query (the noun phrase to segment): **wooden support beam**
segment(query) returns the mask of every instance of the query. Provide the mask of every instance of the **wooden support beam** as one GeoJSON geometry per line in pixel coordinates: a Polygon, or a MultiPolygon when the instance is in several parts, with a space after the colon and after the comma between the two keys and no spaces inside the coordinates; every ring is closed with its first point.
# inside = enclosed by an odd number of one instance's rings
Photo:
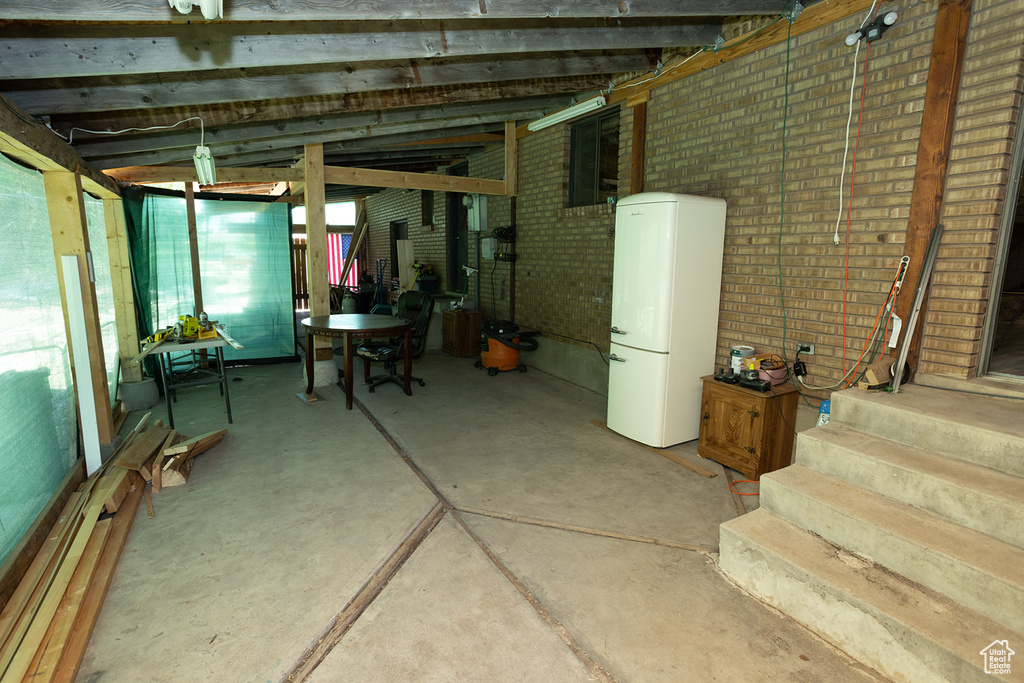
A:
{"type": "Polygon", "coordinates": [[[116,183],[86,164],[72,147],[61,139],[45,126],[35,122],[12,102],[0,94],[0,152],[5,154],[41,171],[73,171],[81,174],[83,187],[89,192],[100,198],[113,198],[121,195],[116,183]]]}
{"type": "Polygon", "coordinates": [[[647,106],[647,97],[632,106],[632,137],[629,193],[636,194],[644,191],[644,173],[646,138],[647,106]]]}
{"type": "Polygon", "coordinates": [[[147,110],[154,107],[186,107],[258,100],[273,92],[274,98],[299,98],[309,93],[335,95],[359,92],[391,90],[397,82],[412,88],[533,79],[570,75],[597,75],[646,70],[650,65],[643,50],[606,54],[589,52],[558,56],[498,58],[489,61],[470,59],[410,60],[409,64],[396,65],[390,62],[368,62],[347,68],[344,79],[339,77],[336,69],[310,70],[300,73],[274,73],[257,75],[212,77],[189,81],[187,88],[172,82],[165,83],[160,80],[114,85],[99,84],[91,87],[87,98],[81,98],[81,87],[70,82],[61,87],[6,89],[7,97],[32,114],[56,115],[117,110],[147,110]]]}
{"type": "MultiPolygon", "coordinates": [[[[225,4],[225,20],[233,22],[273,22],[322,21],[326,19],[375,20],[387,21],[436,19],[447,20],[581,18],[679,17],[698,16],[720,16],[726,8],[730,14],[779,13],[788,6],[784,0],[709,0],[647,0],[643,2],[623,2],[619,0],[595,0],[584,2],[577,0],[509,0],[487,3],[476,0],[448,0],[426,3],[339,2],[328,0],[255,0],[243,3],[225,4]]],[[[184,16],[163,3],[155,4],[146,0],[130,0],[95,2],[84,0],[7,0],[3,12],[6,19],[52,22],[77,21],[91,23],[156,22],[167,24],[197,23],[202,26],[207,25],[197,11],[184,16]]]]}
{"type": "Polygon", "coordinates": [[[0,80],[25,79],[40,80],[239,69],[254,70],[296,66],[350,64],[381,60],[380,45],[387,45],[387,60],[423,60],[441,56],[448,59],[496,54],[617,50],[691,47],[714,44],[722,27],[713,20],[697,23],[690,20],[638,19],[606,19],[548,25],[508,23],[501,28],[423,21],[377,25],[369,29],[359,22],[319,21],[312,23],[281,25],[266,30],[266,25],[220,22],[201,27],[193,25],[160,26],[155,24],[107,26],[91,26],[87,33],[73,23],[50,27],[7,25],[4,58],[0,63],[0,80]],[[321,49],[307,49],[311,44],[321,49]]]}
{"type": "Polygon", "coordinates": [[[203,300],[198,242],[194,191],[192,183],[186,183],[185,188],[186,211],[192,278],[194,302],[194,316],[198,317],[203,310],[203,300]]]}
{"type": "MultiPolygon", "coordinates": [[[[319,144],[305,146],[305,195],[307,242],[307,284],[311,316],[323,316],[330,315],[330,294],[328,276],[326,216],[325,210],[326,196],[325,180],[326,176],[323,160],[323,146],[319,144]]],[[[306,349],[307,353],[314,352],[314,360],[330,360],[333,356],[331,339],[321,337],[314,337],[314,349],[306,349]]]]}
{"type": "Polygon", "coordinates": [[[505,122],[504,143],[504,174],[505,194],[508,196],[516,196],[518,187],[517,183],[518,173],[518,141],[516,135],[516,124],[515,120],[509,120],[505,122]]]}
{"type": "Polygon", "coordinates": [[[430,174],[330,166],[323,169],[326,183],[346,185],[403,188],[449,192],[474,193],[493,195],[505,195],[504,181],[430,174]]]}
{"type": "Polygon", "coordinates": [[[89,276],[92,271],[88,264],[90,256],[87,224],[80,175],[65,171],[45,171],[43,176],[56,265],[69,347],[73,348],[68,312],[68,298],[61,257],[66,254],[74,254],[78,260],[79,271],[82,275],[80,287],[84,309],[85,328],[89,341],[89,367],[72,367],[74,374],[90,373],[92,380],[98,434],[101,445],[109,443],[114,439],[113,424],[99,317],[94,284],[89,276]]]}
{"type": "Polygon", "coordinates": [[[103,203],[115,312],[115,316],[122,381],[135,382],[142,380],[142,370],[140,364],[130,362],[140,351],[136,320],[136,311],[133,291],[129,249],[123,203],[120,198],[102,199],[103,203]]]}
{"type": "MultiPolygon", "coordinates": [[[[214,104],[189,110],[190,115],[201,116],[208,131],[223,126],[235,126],[330,117],[340,113],[374,112],[417,107],[426,110],[462,103],[484,103],[497,100],[507,101],[550,95],[568,96],[583,91],[607,88],[607,78],[598,74],[536,79],[429,87],[393,88],[382,91],[358,92],[335,95],[304,95],[300,98],[267,100],[263,97],[247,102],[235,102],[229,107],[214,104]]],[[[89,115],[78,113],[63,117],[53,116],[50,125],[66,135],[73,125],[96,130],[118,130],[132,125],[137,120],[134,112],[103,112],[89,115]]],[[[169,126],[181,121],[181,110],[173,107],[148,109],[145,113],[147,124],[169,126]]]]}
{"type": "MultiPolygon", "coordinates": [[[[929,239],[941,215],[949,159],[972,4],[972,0],[940,0],[937,10],[916,162],[914,182],[905,241],[905,253],[910,259],[904,281],[905,291],[914,292],[917,288],[929,239]]],[[[907,359],[913,379],[919,362],[924,324],[922,316],[909,341],[904,335],[901,346],[910,343],[907,359]]],[[[913,296],[902,296],[897,304],[897,315],[906,322],[910,316],[913,296]]],[[[921,310],[926,311],[927,289],[921,310]]]]}
{"type": "MultiPolygon", "coordinates": [[[[104,175],[124,182],[139,183],[166,182],[182,182],[189,183],[198,182],[198,177],[194,166],[134,166],[103,170],[104,175]]],[[[288,167],[266,168],[225,168],[217,167],[217,181],[228,183],[298,182],[304,178],[302,168],[288,167]]]]}

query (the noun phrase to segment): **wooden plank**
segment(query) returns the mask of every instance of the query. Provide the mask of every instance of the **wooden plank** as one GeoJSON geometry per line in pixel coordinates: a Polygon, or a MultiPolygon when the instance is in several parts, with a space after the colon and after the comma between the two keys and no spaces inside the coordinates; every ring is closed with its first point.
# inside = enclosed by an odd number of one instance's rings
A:
{"type": "MultiPolygon", "coordinates": [[[[972,0],[939,0],[936,16],[916,161],[914,181],[906,232],[904,252],[910,259],[904,279],[904,290],[917,291],[929,241],[941,214],[965,52],[972,5],[972,0]]],[[[908,348],[906,355],[912,381],[919,362],[924,326],[923,321],[912,330],[909,345],[905,335],[899,346],[908,348]]],[[[898,301],[896,314],[905,322],[910,318],[914,297],[904,296],[898,301]]],[[[925,288],[920,311],[926,311],[928,292],[925,288]]]]}
{"type": "Polygon", "coordinates": [[[140,434],[127,449],[111,460],[118,467],[134,471],[138,471],[146,461],[152,457],[163,444],[172,430],[168,428],[154,426],[140,434]]]}
{"type": "MultiPolygon", "coordinates": [[[[703,476],[710,478],[717,477],[716,473],[696,463],[694,463],[665,449],[659,449],[628,439],[632,442],[648,450],[658,454],[691,470],[703,476]]],[[[621,435],[607,427],[606,423],[593,419],[589,423],[619,436],[621,435]]]]}
{"type": "Polygon", "coordinates": [[[337,69],[312,70],[304,73],[278,73],[276,69],[265,75],[248,75],[244,78],[221,76],[183,82],[175,80],[166,83],[161,79],[118,84],[98,84],[88,88],[88,98],[82,98],[80,85],[68,83],[66,87],[28,88],[21,85],[5,89],[7,97],[31,115],[66,115],[114,110],[139,110],[154,107],[188,107],[249,101],[274,93],[274,98],[298,98],[308,93],[331,95],[391,89],[399,82],[413,87],[427,87],[544,78],[550,76],[607,74],[648,70],[648,57],[641,51],[612,53],[573,53],[563,56],[519,56],[488,61],[467,60],[456,63],[441,59],[396,65],[392,62],[367,62],[346,68],[346,78],[338,78],[337,69]]]}
{"type": "Polygon", "coordinates": [[[180,464],[177,468],[166,470],[162,473],[163,478],[162,483],[164,488],[177,486],[187,484],[189,477],[194,465],[195,460],[190,458],[180,464]]]}
{"type": "MultiPolygon", "coordinates": [[[[163,182],[199,182],[195,166],[132,166],[104,170],[103,173],[115,179],[125,182],[140,183],[163,182]]],[[[289,167],[263,168],[225,168],[217,167],[217,178],[219,182],[229,182],[252,183],[298,180],[302,177],[302,171],[289,167]]]]}
{"type": "Polygon", "coordinates": [[[177,444],[167,446],[162,451],[163,456],[172,456],[188,452],[201,442],[208,441],[213,439],[220,440],[223,436],[227,434],[227,429],[214,430],[196,437],[181,442],[177,444]]]}
{"type": "Polygon", "coordinates": [[[129,494],[124,503],[112,519],[112,527],[92,580],[87,590],[68,639],[65,644],[60,662],[57,668],[54,680],[71,683],[75,678],[112,577],[124,546],[143,493],[138,488],[129,494]]]}
{"type": "MultiPolygon", "coordinates": [[[[95,421],[100,444],[110,443],[114,437],[101,330],[94,282],[87,276],[80,277],[80,282],[66,283],[62,261],[63,255],[74,255],[77,259],[80,274],[88,275],[87,255],[90,250],[81,178],[77,173],[62,171],[45,171],[43,177],[58,280],[64,312],[64,320],[69,348],[74,348],[71,338],[68,287],[75,287],[81,291],[85,328],[88,341],[88,367],[77,367],[72,363],[73,376],[84,380],[84,372],[91,377],[95,421]]],[[[80,383],[76,382],[76,394],[80,383]]]]}
{"type": "MultiPolygon", "coordinates": [[[[26,574],[33,566],[37,557],[47,552],[48,542],[53,536],[53,529],[66,515],[66,505],[76,494],[76,490],[85,479],[85,464],[83,458],[79,458],[71,468],[32,524],[8,555],[0,568],[0,605],[12,605],[14,595],[26,574]]],[[[0,633],[4,629],[0,625],[0,633]]]]}
{"type": "Polygon", "coordinates": [[[131,359],[130,363],[137,365],[140,361],[154,351],[158,347],[170,339],[170,335],[168,335],[158,341],[145,345],[140,353],[131,359]]]}
{"type": "Polygon", "coordinates": [[[145,503],[147,508],[148,518],[152,520],[155,516],[154,508],[151,497],[150,492],[145,486],[142,487],[145,503]]]}
{"type": "MultiPolygon", "coordinates": [[[[305,185],[307,244],[307,287],[311,316],[323,316],[330,315],[330,293],[328,275],[325,204],[326,200],[325,173],[323,158],[323,146],[318,144],[304,146],[305,165],[305,185]]],[[[333,358],[331,340],[323,337],[314,337],[314,361],[329,360],[333,358]]]]}
{"type": "MultiPolygon", "coordinates": [[[[574,0],[505,0],[499,3],[485,3],[478,0],[446,0],[419,4],[318,0],[259,0],[253,2],[226,4],[224,20],[235,22],[315,22],[330,19],[393,21],[398,20],[415,20],[548,19],[552,17],[567,19],[582,19],[720,16],[724,14],[778,14],[788,6],[779,0],[688,0],[650,0],[626,3],[619,0],[596,0],[585,2],[574,0]]],[[[101,2],[45,0],[35,3],[28,0],[8,0],[4,7],[5,18],[22,21],[107,23],[154,22],[166,25],[190,22],[207,26],[197,9],[191,15],[183,15],[165,5],[158,5],[142,0],[105,0],[101,2]]]]}
{"type": "Polygon", "coordinates": [[[112,520],[108,518],[97,522],[62,600],[37,652],[30,665],[27,679],[34,683],[48,683],[54,679],[56,669],[79,612],[87,590],[94,576],[112,527],[112,520]]]}
{"type": "Polygon", "coordinates": [[[358,255],[360,248],[369,229],[368,225],[365,202],[362,198],[356,201],[356,216],[353,237],[350,241],[348,250],[345,256],[345,262],[343,271],[340,277],[340,282],[345,283],[352,268],[356,261],[355,257],[358,255]]]}
{"type": "Polygon", "coordinates": [[[106,481],[101,483],[102,487],[97,489],[97,498],[109,514],[117,511],[131,490],[133,485],[132,475],[133,471],[116,467],[110,469],[105,477],[106,481]]]}
{"type": "Polygon", "coordinates": [[[257,25],[228,22],[208,25],[200,32],[192,25],[158,26],[151,24],[113,27],[93,26],[86,36],[80,27],[69,24],[49,27],[7,25],[4,58],[0,62],[0,80],[74,78],[96,76],[194,72],[202,70],[275,68],[283,66],[352,63],[381,60],[380,45],[387,44],[387,60],[423,60],[441,56],[448,58],[514,53],[567,52],[582,50],[627,50],[641,48],[695,47],[714,44],[721,32],[721,25],[712,21],[696,23],[689,21],[599,19],[576,23],[518,25],[509,23],[498,30],[466,24],[445,25],[432,22],[378,25],[374,31],[354,22],[319,22],[275,27],[274,31],[259,31],[257,25]],[[308,45],[330,45],[329,49],[309,50],[308,45]]]}
{"type": "Polygon", "coordinates": [[[405,188],[449,192],[476,193],[492,195],[505,195],[504,181],[431,174],[331,166],[323,169],[326,183],[346,185],[405,188]]]}
{"type": "Polygon", "coordinates": [[[644,186],[647,112],[647,102],[641,102],[632,107],[632,138],[630,172],[630,183],[629,190],[630,194],[637,194],[643,192],[644,186]]]}
{"type": "Polygon", "coordinates": [[[82,184],[85,190],[101,198],[113,198],[121,195],[115,182],[98,172],[81,158],[71,145],[65,142],[44,125],[35,122],[15,104],[0,94],[0,151],[40,171],[76,171],[82,175],[82,184]]]}
{"type": "Polygon", "coordinates": [[[518,141],[516,135],[516,120],[508,120],[505,122],[504,141],[504,186],[506,196],[516,196],[518,189],[518,141]]]}
{"type": "Polygon", "coordinates": [[[219,337],[223,339],[231,346],[236,350],[246,348],[242,344],[238,342],[221,328],[220,326],[215,326],[216,331],[219,337]]]}
{"type": "Polygon", "coordinates": [[[121,369],[121,380],[125,382],[135,382],[143,380],[142,371],[138,363],[132,363],[131,359],[140,352],[140,347],[136,321],[136,316],[126,224],[122,200],[118,198],[103,199],[104,216],[107,240],[118,345],[121,369]]]}
{"type": "Polygon", "coordinates": [[[25,676],[68,586],[88,543],[93,530],[97,522],[97,515],[87,514],[81,522],[68,551],[64,557],[38,608],[27,627],[20,634],[16,633],[14,641],[18,645],[10,660],[2,669],[4,681],[21,681],[25,676]]]}
{"type": "Polygon", "coordinates": [[[398,261],[399,289],[402,291],[412,290],[416,282],[416,274],[413,267],[415,260],[414,244],[412,240],[396,240],[396,246],[398,261]]]}
{"type": "Polygon", "coordinates": [[[200,261],[198,242],[196,213],[193,183],[186,183],[185,188],[187,232],[188,236],[192,278],[194,305],[194,316],[198,317],[203,310],[203,300],[200,261]]]}

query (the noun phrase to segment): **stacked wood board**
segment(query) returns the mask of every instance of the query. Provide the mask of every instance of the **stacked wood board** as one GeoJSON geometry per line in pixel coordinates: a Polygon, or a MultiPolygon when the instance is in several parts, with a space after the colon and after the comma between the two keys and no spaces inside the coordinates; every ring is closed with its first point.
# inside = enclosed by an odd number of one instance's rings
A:
{"type": "Polygon", "coordinates": [[[225,429],[187,440],[158,421],[147,428],[148,412],[101,467],[72,494],[20,583],[0,613],[0,683],[18,683],[74,680],[137,510],[145,492],[151,518],[153,509],[144,484],[153,480],[155,491],[177,477],[184,483],[193,457],[219,442],[226,433],[225,429]]]}

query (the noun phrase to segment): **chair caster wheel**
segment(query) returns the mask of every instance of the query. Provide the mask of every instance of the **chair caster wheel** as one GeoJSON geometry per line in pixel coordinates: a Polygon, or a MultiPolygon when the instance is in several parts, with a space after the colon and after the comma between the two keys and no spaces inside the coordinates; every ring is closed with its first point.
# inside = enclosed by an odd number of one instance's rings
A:
{"type": "Polygon", "coordinates": [[[481,360],[477,360],[474,365],[475,365],[476,368],[483,368],[483,364],[481,360]]]}
{"type": "Polygon", "coordinates": [[[371,386],[369,386],[369,391],[370,393],[374,393],[375,391],[375,387],[371,386]]]}
{"type": "Polygon", "coordinates": [[[420,387],[424,387],[425,385],[425,381],[423,380],[418,380],[418,383],[420,387]]]}
{"type": "Polygon", "coordinates": [[[499,369],[496,367],[489,367],[488,370],[488,374],[491,376],[495,376],[499,373],[499,369]]]}

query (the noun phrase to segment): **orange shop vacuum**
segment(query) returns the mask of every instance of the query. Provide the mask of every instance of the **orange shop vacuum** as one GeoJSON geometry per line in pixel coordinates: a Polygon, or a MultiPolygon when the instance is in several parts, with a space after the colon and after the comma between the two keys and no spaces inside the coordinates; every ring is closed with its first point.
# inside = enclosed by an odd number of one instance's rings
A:
{"type": "Polygon", "coordinates": [[[520,363],[521,351],[538,349],[538,343],[535,338],[540,332],[520,332],[519,327],[510,321],[492,320],[482,324],[481,357],[475,364],[477,368],[487,368],[489,375],[493,376],[499,373],[517,370],[521,373],[526,372],[527,366],[520,363]]]}

